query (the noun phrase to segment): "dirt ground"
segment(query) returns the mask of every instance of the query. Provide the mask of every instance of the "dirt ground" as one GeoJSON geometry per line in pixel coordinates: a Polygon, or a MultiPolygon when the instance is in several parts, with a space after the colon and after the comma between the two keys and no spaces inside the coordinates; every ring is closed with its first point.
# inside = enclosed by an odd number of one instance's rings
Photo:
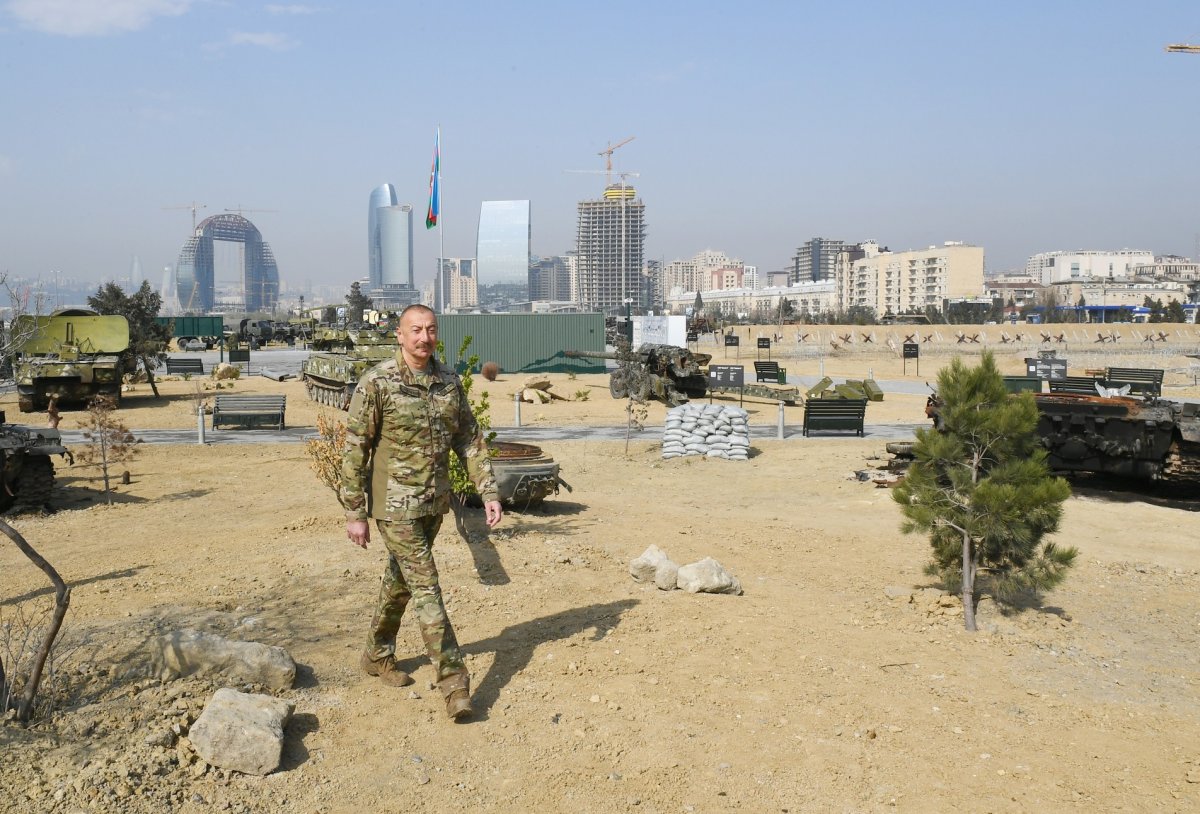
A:
{"type": "MultiPolygon", "coordinates": [[[[314,477],[302,444],[146,445],[130,465],[131,480],[104,506],[94,472],[60,464],[54,514],[8,518],[74,587],[51,694],[60,706],[51,718],[27,730],[0,724],[0,812],[143,812],[574,811],[579,812],[1200,811],[1200,556],[1194,500],[1084,480],[1068,502],[1059,540],[1082,550],[1070,577],[1038,605],[1006,614],[984,601],[978,634],[965,633],[957,600],[937,593],[923,572],[928,542],[898,533],[900,514],[888,491],[849,477],[883,452],[883,442],[845,437],[755,441],[751,460],[660,459],[658,444],[636,436],[631,444],[582,440],[543,443],[574,488],[484,534],[472,517],[467,541],[447,521],[435,547],[449,610],[472,671],[476,716],[461,725],[447,721],[414,622],[405,620],[398,653],[417,683],[389,690],[356,667],[385,555],[377,542],[365,552],[350,545],[334,495],[314,477]],[[300,666],[296,687],[278,694],[296,703],[281,770],[264,778],[230,774],[199,762],[186,742],[148,744],[176,723],[183,734],[219,681],[194,679],[163,683],[148,677],[148,642],[158,633],[187,627],[286,647],[300,666]],[[653,542],[681,564],[711,555],[739,577],[746,594],[737,597],[664,592],[631,580],[627,564],[653,542]]],[[[843,349],[775,348],[793,374],[906,378],[882,328],[874,341],[843,349]]],[[[605,377],[553,375],[554,391],[573,400],[523,408],[525,425],[621,424],[623,404],[608,397],[605,377]]],[[[0,546],[0,621],[8,641],[22,616],[49,602],[45,579],[9,544],[0,546]]],[[[1167,395],[1200,396],[1191,376],[1196,330],[1188,325],[1168,349],[1125,336],[1118,364],[1167,367],[1167,395]]],[[[173,381],[156,402],[143,384],[127,395],[120,416],[129,428],[193,427],[193,382],[173,381]]],[[[998,349],[1005,372],[1020,372],[1036,343],[1008,351],[991,325],[988,342],[957,347],[954,328],[922,350],[921,382],[956,352],[998,349]]],[[[312,426],[317,415],[298,382],[238,381],[234,392],[285,392],[290,426],[312,426]]],[[[867,423],[919,423],[923,397],[891,395],[868,408],[867,423]]],[[[512,425],[512,395],[525,377],[505,374],[488,388],[496,426],[512,425]]],[[[752,424],[775,424],[776,405],[750,402],[752,424]]],[[[1107,360],[1075,341],[1071,369],[1107,360]]],[[[647,422],[661,425],[663,409],[654,404],[647,422]]]]}

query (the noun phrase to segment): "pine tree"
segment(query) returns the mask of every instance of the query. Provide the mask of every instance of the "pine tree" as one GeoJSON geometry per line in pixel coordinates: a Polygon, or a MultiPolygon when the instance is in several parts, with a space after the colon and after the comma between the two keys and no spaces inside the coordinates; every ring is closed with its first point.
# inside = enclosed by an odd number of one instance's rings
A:
{"type": "Polygon", "coordinates": [[[126,358],[125,369],[132,371],[141,363],[155,397],[160,397],[153,372],[158,366],[165,363],[167,356],[166,349],[171,339],[171,331],[167,326],[159,324],[156,319],[162,306],[162,297],[151,288],[148,281],[143,281],[137,291],[127,295],[119,285],[109,282],[100,286],[95,295],[89,296],[87,301],[90,308],[103,315],[122,315],[126,317],[129,329],[129,348],[123,353],[126,358]]]}
{"type": "Polygon", "coordinates": [[[1008,396],[992,352],[984,352],[979,367],[969,368],[957,357],[938,376],[939,428],[918,430],[914,452],[916,460],[892,495],[903,508],[902,532],[928,532],[933,551],[927,571],[940,577],[948,586],[960,580],[966,630],[976,631],[975,609],[980,595],[985,592],[1004,603],[1051,588],[1061,582],[1078,553],[1074,547],[1059,547],[1043,538],[1059,529],[1063,503],[1071,492],[1065,480],[1051,475],[1036,432],[1037,408],[1031,393],[1008,396]]]}
{"type": "Polygon", "coordinates": [[[362,323],[364,312],[372,307],[372,299],[363,294],[360,283],[356,281],[351,284],[349,293],[345,298],[347,319],[348,323],[362,323]]]}

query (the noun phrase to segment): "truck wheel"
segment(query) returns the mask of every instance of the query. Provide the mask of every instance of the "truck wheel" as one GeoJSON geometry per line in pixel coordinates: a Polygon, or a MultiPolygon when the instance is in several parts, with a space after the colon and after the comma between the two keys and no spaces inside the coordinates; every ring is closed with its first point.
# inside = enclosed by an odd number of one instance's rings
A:
{"type": "Polygon", "coordinates": [[[618,371],[610,374],[610,393],[614,399],[622,399],[628,397],[628,392],[624,372],[618,371]]]}

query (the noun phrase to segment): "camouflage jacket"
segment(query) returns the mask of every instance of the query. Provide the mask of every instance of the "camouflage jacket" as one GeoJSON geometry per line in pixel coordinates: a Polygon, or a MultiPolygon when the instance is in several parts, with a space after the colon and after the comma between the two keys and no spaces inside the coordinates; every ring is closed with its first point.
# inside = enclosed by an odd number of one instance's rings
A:
{"type": "Polygon", "coordinates": [[[398,351],[395,357],[370,369],[359,381],[348,412],[346,444],[342,460],[339,499],[351,520],[373,518],[395,521],[448,512],[450,499],[449,454],[452,449],[460,458],[485,502],[499,498],[484,438],[456,373],[432,359],[429,371],[413,373],[398,351]]]}

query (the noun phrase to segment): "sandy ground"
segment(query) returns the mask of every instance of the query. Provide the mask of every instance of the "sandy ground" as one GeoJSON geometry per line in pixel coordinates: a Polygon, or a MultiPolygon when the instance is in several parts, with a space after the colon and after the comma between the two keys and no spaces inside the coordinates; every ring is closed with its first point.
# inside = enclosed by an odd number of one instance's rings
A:
{"type": "MultiPolygon", "coordinates": [[[[1196,502],[1084,482],[1069,501],[1059,540],[1082,549],[1078,566],[1042,604],[1005,615],[985,601],[979,634],[964,633],[956,600],[923,594],[927,541],[902,534],[890,492],[847,477],[884,452],[880,442],[841,437],[759,442],[749,462],[659,458],[657,444],[635,441],[544,443],[574,488],[531,512],[511,514],[488,536],[473,518],[469,543],[447,522],[436,547],[447,603],[474,676],[475,717],[465,725],[447,722],[412,620],[400,632],[402,663],[418,680],[411,688],[388,690],[356,665],[384,557],[379,544],[364,552],[348,544],[336,499],[313,475],[301,444],[147,446],[129,466],[132,481],[103,506],[93,471],[60,465],[54,515],[9,518],[75,587],[53,692],[61,707],[52,720],[28,730],[0,725],[0,811],[597,811],[1194,811],[1200,809],[1200,618],[1196,502]],[[148,640],[161,631],[193,627],[286,647],[301,666],[296,688],[280,694],[296,703],[281,771],[262,779],[230,774],[197,763],[187,744],[148,747],[143,741],[174,721],[186,727],[217,683],[197,680],[161,684],[146,677],[148,640]],[[627,564],[653,542],[682,564],[712,555],[740,578],[743,597],[667,593],[631,581],[627,564]],[[888,598],[888,587],[916,590],[915,597],[888,598]]],[[[550,425],[620,424],[623,416],[603,377],[554,375],[554,391],[576,400],[523,408],[523,422],[550,425]]],[[[902,363],[892,352],[856,345],[846,353],[776,348],[792,373],[902,379],[902,363]]],[[[158,402],[140,385],[120,413],[129,428],[194,427],[193,382],[165,382],[158,402]]],[[[10,546],[0,546],[0,622],[47,602],[45,580],[10,546]]],[[[1120,362],[1167,367],[1169,394],[1196,396],[1184,335],[1172,349],[1122,350],[1120,362]]],[[[234,392],[285,392],[290,426],[313,425],[316,414],[298,382],[238,381],[234,392]]],[[[870,407],[867,422],[919,423],[923,398],[891,395],[870,407]]],[[[489,389],[496,425],[512,425],[512,394],[525,377],[503,374],[489,389]]],[[[923,352],[920,381],[932,378],[957,345],[953,331],[923,352]]],[[[775,405],[751,403],[752,423],[774,424],[775,405]]],[[[1000,357],[1005,370],[1020,372],[1028,346],[1000,357]]]]}

